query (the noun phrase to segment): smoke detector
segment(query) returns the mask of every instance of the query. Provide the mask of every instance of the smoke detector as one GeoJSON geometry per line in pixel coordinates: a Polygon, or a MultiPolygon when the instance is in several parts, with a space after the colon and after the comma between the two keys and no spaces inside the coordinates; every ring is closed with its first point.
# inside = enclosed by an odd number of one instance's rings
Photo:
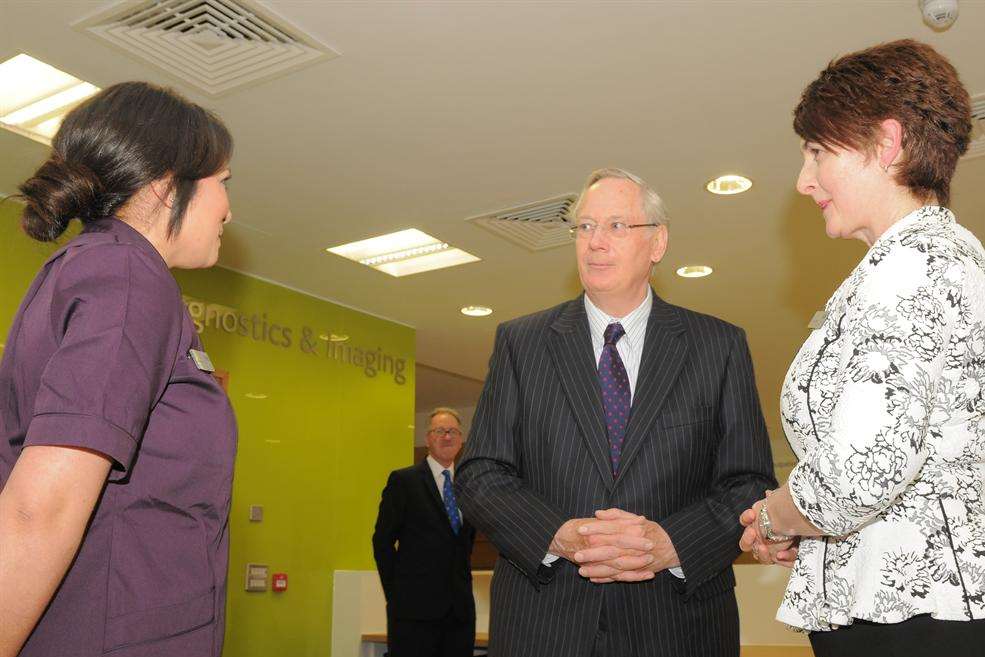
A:
{"type": "Polygon", "coordinates": [[[212,96],[220,96],[247,86],[285,75],[302,67],[336,57],[340,54],[253,0],[123,0],[75,23],[75,28],[170,74],[212,96]]]}
{"type": "Polygon", "coordinates": [[[925,23],[936,30],[944,30],[950,27],[956,20],[958,16],[958,0],[920,0],[919,4],[925,23]]]}

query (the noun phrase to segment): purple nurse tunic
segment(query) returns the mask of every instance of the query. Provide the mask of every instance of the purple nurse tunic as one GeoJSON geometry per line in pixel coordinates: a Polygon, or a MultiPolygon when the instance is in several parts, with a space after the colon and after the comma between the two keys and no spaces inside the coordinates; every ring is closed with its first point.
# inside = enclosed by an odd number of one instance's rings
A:
{"type": "Polygon", "coordinates": [[[202,348],[176,282],[161,256],[141,234],[120,220],[105,219],[88,225],[85,231],[50,258],[32,284],[14,320],[0,364],[0,485],[6,482],[23,447],[37,445],[80,447],[101,453],[112,461],[110,476],[75,559],[56,594],[20,653],[22,657],[85,657],[110,653],[116,657],[218,657],[222,649],[228,549],[228,519],[237,430],[228,398],[211,374],[198,368],[189,351],[202,348]]]}

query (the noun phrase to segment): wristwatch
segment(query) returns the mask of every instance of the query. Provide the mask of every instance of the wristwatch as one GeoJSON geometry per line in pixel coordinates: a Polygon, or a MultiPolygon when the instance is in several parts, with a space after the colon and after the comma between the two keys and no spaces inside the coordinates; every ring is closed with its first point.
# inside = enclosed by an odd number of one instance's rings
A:
{"type": "Polygon", "coordinates": [[[785,541],[791,540],[793,537],[775,533],[772,527],[767,510],[767,508],[765,500],[758,513],[758,518],[761,534],[765,537],[767,541],[775,543],[785,541]]]}

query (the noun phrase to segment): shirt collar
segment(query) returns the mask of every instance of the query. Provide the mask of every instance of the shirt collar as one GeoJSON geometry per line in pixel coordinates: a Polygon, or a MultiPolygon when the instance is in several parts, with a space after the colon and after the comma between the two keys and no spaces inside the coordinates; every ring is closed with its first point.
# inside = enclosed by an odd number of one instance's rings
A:
{"type": "Polygon", "coordinates": [[[454,462],[447,469],[439,463],[432,456],[427,455],[426,460],[435,478],[440,481],[443,480],[442,472],[446,469],[450,472],[452,480],[454,480],[454,462]]]}
{"type": "Polygon", "coordinates": [[[956,219],[952,211],[945,207],[928,205],[919,208],[909,213],[890,226],[874,243],[872,248],[892,240],[896,236],[904,230],[921,223],[955,223],[956,219]]]}
{"type": "Polygon", "coordinates": [[[84,239],[91,235],[108,235],[118,243],[131,244],[155,257],[167,268],[167,264],[160,253],[143,234],[122,220],[112,217],[85,222],[82,232],[79,237],[84,239]]]}
{"type": "Polygon", "coordinates": [[[648,287],[643,301],[636,308],[622,318],[615,318],[610,316],[596,306],[586,293],[584,297],[584,302],[593,344],[603,343],[605,329],[610,323],[618,322],[622,324],[625,334],[624,338],[632,347],[633,337],[644,334],[653,303],[653,293],[648,287]]]}

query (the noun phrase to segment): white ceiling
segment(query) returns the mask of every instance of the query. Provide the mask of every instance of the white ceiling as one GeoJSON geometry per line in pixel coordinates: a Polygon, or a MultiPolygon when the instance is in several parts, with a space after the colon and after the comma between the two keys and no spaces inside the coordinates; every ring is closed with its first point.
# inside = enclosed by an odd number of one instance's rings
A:
{"type": "MultiPolygon", "coordinates": [[[[778,385],[812,315],[864,252],[861,244],[827,240],[817,208],[792,190],[799,165],[798,142],[790,127],[791,111],[802,89],[833,56],[885,41],[910,36],[929,42],[952,59],[972,95],[985,93],[985,0],[961,0],[958,23],[940,34],[923,25],[916,1],[659,2],[266,2],[268,7],[341,53],[340,57],[215,100],[71,28],[73,22],[107,5],[102,2],[0,0],[0,61],[23,51],[100,86],[132,78],[171,85],[221,114],[238,141],[232,189],[235,221],[224,246],[221,264],[416,327],[419,363],[472,379],[483,379],[496,323],[561,302],[579,291],[572,253],[566,248],[531,254],[463,220],[469,216],[577,191],[590,170],[602,166],[626,167],[647,179],[665,198],[672,215],[671,248],[653,283],[667,300],[723,317],[747,329],[773,439],[782,439],[775,413],[778,385]],[[323,252],[324,247],[414,226],[483,258],[481,263],[397,279],[323,252]],[[724,172],[740,172],[755,180],[753,190],[738,197],[715,197],[702,190],[705,180],[724,172]],[[717,272],[709,278],[684,280],[672,274],[682,264],[710,264],[717,272]],[[494,307],[489,318],[466,318],[457,309],[471,303],[494,307]]],[[[959,219],[981,236],[985,228],[985,157],[961,163],[953,189],[959,219]]],[[[12,191],[44,156],[43,147],[5,131],[0,136],[0,190],[12,191]]]]}

